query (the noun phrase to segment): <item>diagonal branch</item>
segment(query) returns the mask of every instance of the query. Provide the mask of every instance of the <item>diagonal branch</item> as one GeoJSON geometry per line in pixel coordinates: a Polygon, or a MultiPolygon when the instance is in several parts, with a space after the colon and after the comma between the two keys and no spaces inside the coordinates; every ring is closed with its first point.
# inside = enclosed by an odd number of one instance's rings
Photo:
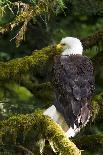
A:
{"type": "Polygon", "coordinates": [[[22,58],[20,58],[14,59],[5,63],[0,62],[0,80],[11,80],[20,81],[21,76],[25,73],[26,73],[31,70],[31,69],[35,71],[35,74],[41,71],[43,67],[44,68],[46,67],[44,67],[51,57],[53,57],[53,56],[56,50],[56,53],[58,53],[56,49],[55,51],[55,47],[47,47],[40,50],[36,51],[30,56],[26,56],[22,58]]]}
{"type": "Polygon", "coordinates": [[[10,136],[9,139],[7,138],[8,141],[9,140],[13,139],[12,143],[16,144],[17,133],[22,130],[24,134],[22,135],[25,136],[25,131],[26,133],[29,132],[32,128],[36,129],[36,128],[41,132],[37,133],[41,135],[48,140],[53,142],[58,149],[61,154],[62,155],[81,155],[81,154],[80,150],[76,147],[76,145],[67,138],[64,132],[61,128],[61,127],[48,117],[43,115],[42,114],[39,110],[38,112],[37,112],[30,114],[14,116],[10,118],[7,120],[0,122],[0,127],[1,127],[0,131],[0,135],[1,143],[6,144],[6,136],[7,137],[10,136]],[[8,133],[8,136],[7,135],[8,133]]]}

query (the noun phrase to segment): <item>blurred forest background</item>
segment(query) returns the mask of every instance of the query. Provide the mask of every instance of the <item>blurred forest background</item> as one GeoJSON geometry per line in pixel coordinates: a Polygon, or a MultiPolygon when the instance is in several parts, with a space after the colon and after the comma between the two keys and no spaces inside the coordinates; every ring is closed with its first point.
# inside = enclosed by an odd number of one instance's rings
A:
{"type": "MultiPolygon", "coordinates": [[[[50,45],[54,45],[59,42],[62,38],[67,36],[71,36],[83,39],[96,33],[101,32],[102,36],[100,41],[96,44],[89,48],[84,50],[84,54],[90,57],[95,63],[95,76],[96,86],[94,102],[96,103],[100,101],[103,111],[103,31],[103,1],[101,0],[65,0],[24,0],[20,1],[8,0],[0,0],[0,65],[3,63],[16,58],[22,58],[26,56],[30,56],[35,50],[39,50],[50,45]]],[[[0,119],[2,123],[2,121],[14,116],[16,114],[27,114],[32,113],[39,108],[40,109],[44,109],[48,107],[53,103],[54,99],[54,93],[52,88],[50,84],[51,76],[51,65],[48,70],[45,68],[41,68],[40,72],[35,75],[35,70],[31,69],[22,76],[22,80],[18,79],[13,81],[13,78],[9,79],[5,78],[0,79],[0,119]]],[[[103,114],[101,119],[97,122],[90,123],[86,129],[82,131],[81,135],[98,134],[103,134],[103,122],[101,121],[103,118],[103,114]]],[[[96,145],[92,145],[94,149],[88,149],[85,145],[83,154],[88,155],[103,155],[103,135],[102,137],[102,141],[97,150],[96,145]]],[[[0,151],[0,155],[11,155],[20,154],[20,152],[15,154],[15,149],[11,148],[7,148],[2,146],[0,151]]],[[[22,135],[19,135],[20,142],[22,145],[22,135]]],[[[98,114],[98,106],[96,104],[95,106],[98,114]]],[[[0,69],[0,74],[4,74],[3,73],[0,69]]],[[[28,144],[29,149],[30,148],[30,144],[28,144]]]]}

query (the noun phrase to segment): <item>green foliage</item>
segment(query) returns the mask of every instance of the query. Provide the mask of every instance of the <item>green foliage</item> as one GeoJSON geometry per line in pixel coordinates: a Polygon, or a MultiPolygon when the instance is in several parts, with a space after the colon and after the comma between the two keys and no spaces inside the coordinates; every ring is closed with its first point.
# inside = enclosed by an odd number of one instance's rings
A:
{"type": "Polygon", "coordinates": [[[2,102],[1,101],[2,106],[0,108],[3,116],[6,117],[10,116],[17,113],[29,113],[33,111],[34,110],[35,100],[33,103],[33,97],[32,95],[25,87],[21,87],[17,85],[12,83],[13,84],[5,84],[5,88],[2,88],[0,94],[1,94],[1,98],[0,99],[2,102]],[[4,97],[5,95],[5,99],[4,97]]]}
{"type": "MultiPolygon", "coordinates": [[[[18,32],[14,38],[16,38],[16,43],[17,47],[19,46],[22,40],[25,40],[25,34],[27,29],[27,25],[29,21],[33,19],[34,22],[34,18],[36,22],[36,17],[40,16],[43,21],[47,26],[47,22],[50,17],[51,14],[57,13],[57,11],[55,11],[54,7],[57,9],[55,10],[61,9],[59,8],[63,9],[64,8],[64,4],[62,0],[55,0],[53,1],[47,0],[43,1],[40,0],[36,1],[31,1],[33,5],[33,6],[28,3],[29,4],[21,3],[23,2],[18,2],[12,3],[13,6],[17,6],[18,11],[16,11],[16,13],[13,12],[12,7],[11,9],[9,3],[12,4],[8,1],[5,1],[5,3],[2,3],[3,6],[0,7],[2,19],[1,20],[1,24],[5,24],[9,22],[10,22],[10,23],[5,26],[4,27],[0,27],[0,32],[4,33],[5,32],[9,29],[13,30],[12,29],[21,23],[22,23],[22,27],[20,28],[18,32]],[[12,19],[10,18],[8,18],[8,13],[5,9],[5,7],[10,9],[13,15],[14,13],[15,15],[15,17],[14,21],[11,22],[9,21],[12,19]],[[4,13],[5,11],[6,13],[6,14],[4,13]],[[6,6],[5,4],[6,3],[6,6]]],[[[30,2],[29,0],[28,2],[30,2]]],[[[13,17],[11,18],[13,19],[13,17]]]]}

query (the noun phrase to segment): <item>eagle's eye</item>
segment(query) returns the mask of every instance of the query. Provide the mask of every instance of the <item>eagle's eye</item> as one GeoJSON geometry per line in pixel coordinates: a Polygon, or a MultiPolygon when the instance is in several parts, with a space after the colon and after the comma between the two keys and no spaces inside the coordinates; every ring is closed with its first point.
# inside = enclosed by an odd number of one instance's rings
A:
{"type": "Polygon", "coordinates": [[[67,45],[65,43],[61,43],[62,47],[63,46],[67,45]]]}

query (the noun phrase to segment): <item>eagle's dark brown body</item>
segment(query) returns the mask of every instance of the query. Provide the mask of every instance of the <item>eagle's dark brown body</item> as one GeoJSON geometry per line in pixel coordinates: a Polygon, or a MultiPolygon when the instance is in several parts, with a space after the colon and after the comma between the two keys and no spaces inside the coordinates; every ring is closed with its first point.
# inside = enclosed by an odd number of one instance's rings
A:
{"type": "Polygon", "coordinates": [[[88,57],[80,55],[72,55],[68,56],[59,56],[55,57],[55,62],[53,70],[53,82],[52,80],[55,89],[57,102],[56,103],[55,105],[57,109],[64,117],[68,125],[71,125],[72,128],[74,128],[74,124],[75,124],[77,128],[86,124],[89,119],[91,114],[91,110],[90,103],[93,95],[94,89],[94,81],[93,68],[91,60],[88,57]]]}

